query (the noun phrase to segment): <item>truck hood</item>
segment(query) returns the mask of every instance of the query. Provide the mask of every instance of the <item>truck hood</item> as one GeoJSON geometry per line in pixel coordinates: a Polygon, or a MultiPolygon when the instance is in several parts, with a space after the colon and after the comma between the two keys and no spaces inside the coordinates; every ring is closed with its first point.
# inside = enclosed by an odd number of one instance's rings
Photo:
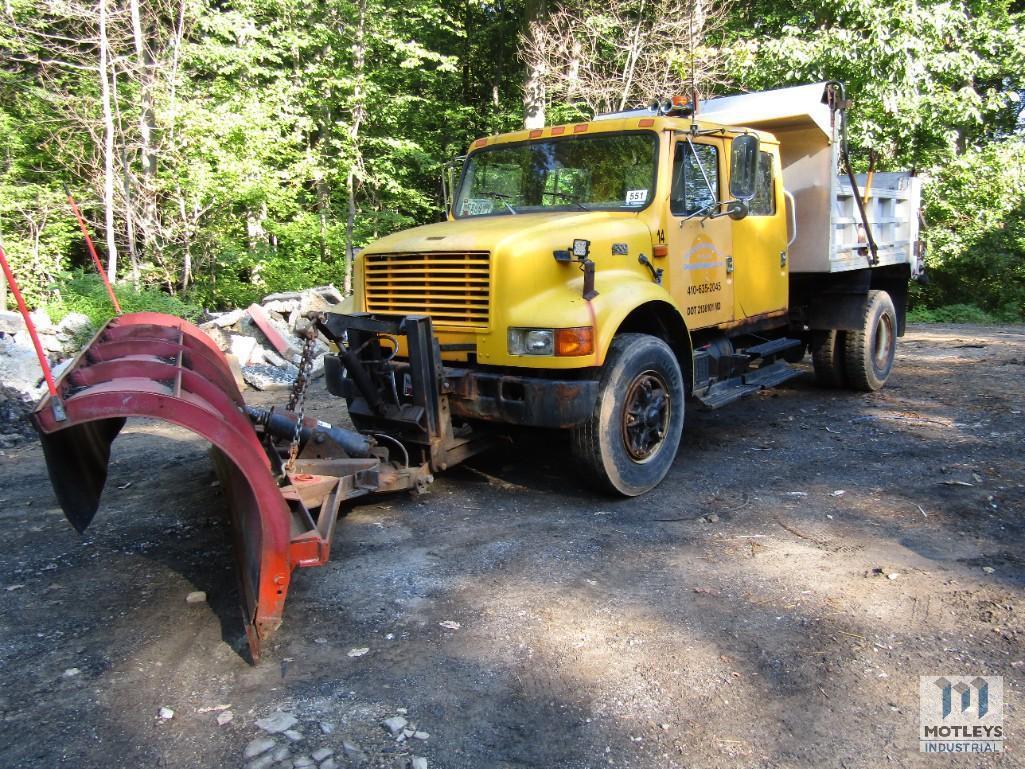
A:
{"type": "Polygon", "coordinates": [[[520,248],[528,241],[557,241],[560,247],[569,248],[573,237],[590,238],[596,230],[604,232],[614,220],[619,228],[632,219],[638,229],[646,229],[635,212],[595,211],[564,211],[551,213],[533,213],[460,219],[432,224],[398,232],[380,239],[364,250],[363,254],[446,251],[498,251],[515,242],[520,248]]]}

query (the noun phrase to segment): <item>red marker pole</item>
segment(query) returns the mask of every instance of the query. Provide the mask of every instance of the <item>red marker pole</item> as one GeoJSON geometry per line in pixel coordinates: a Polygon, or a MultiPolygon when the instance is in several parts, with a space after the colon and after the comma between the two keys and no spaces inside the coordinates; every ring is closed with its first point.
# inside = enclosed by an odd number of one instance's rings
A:
{"type": "Polygon", "coordinates": [[[107,292],[118,315],[124,314],[122,310],[110,283],[107,274],[98,257],[95,247],[91,238],[85,221],[80,212],[74,199],[67,186],[68,185],[64,185],[64,190],[72,210],[75,215],[86,242],[89,252],[99,274],[105,285],[107,292]]]}
{"type": "Polygon", "coordinates": [[[50,366],[40,341],[28,309],[2,247],[0,245],[0,265],[15,298],[20,312],[28,330],[47,384],[48,389],[53,400],[55,413],[63,414],[63,408],[58,409],[60,402],[56,386],[50,366]]]}

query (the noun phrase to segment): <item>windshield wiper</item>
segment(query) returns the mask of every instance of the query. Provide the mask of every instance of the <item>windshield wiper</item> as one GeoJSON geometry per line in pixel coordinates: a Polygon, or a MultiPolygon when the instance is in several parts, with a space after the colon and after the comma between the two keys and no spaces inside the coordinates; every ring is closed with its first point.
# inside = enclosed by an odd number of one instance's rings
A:
{"type": "Polygon", "coordinates": [[[573,198],[570,194],[559,191],[549,191],[542,194],[558,197],[569,202],[570,203],[577,206],[580,210],[587,211],[591,210],[588,206],[573,198]]]}
{"type": "Polygon", "coordinates": [[[487,190],[480,190],[475,193],[499,200],[509,211],[511,214],[515,215],[518,213],[508,201],[514,197],[513,195],[487,190]]]}

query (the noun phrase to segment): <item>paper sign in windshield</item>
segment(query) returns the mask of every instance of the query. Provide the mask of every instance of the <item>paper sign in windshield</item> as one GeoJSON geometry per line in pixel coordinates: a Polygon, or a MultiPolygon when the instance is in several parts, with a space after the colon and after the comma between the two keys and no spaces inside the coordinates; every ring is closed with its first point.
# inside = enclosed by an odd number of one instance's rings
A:
{"type": "Polygon", "coordinates": [[[626,199],[625,201],[627,205],[643,205],[647,198],[648,190],[646,189],[638,189],[634,190],[628,190],[626,194],[626,199]]]}
{"type": "Polygon", "coordinates": [[[473,216],[489,214],[493,208],[493,200],[486,198],[466,198],[463,202],[461,214],[465,216],[473,216]]]}

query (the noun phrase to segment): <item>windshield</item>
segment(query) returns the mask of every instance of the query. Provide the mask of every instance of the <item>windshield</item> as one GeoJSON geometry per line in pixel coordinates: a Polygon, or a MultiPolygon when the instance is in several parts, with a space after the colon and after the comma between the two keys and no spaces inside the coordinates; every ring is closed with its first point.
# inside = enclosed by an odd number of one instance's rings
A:
{"type": "Polygon", "coordinates": [[[641,210],[653,199],[656,174],[657,138],[652,132],[569,137],[495,146],[478,151],[469,156],[453,213],[459,218],[491,215],[504,215],[555,210],[641,210]]]}

